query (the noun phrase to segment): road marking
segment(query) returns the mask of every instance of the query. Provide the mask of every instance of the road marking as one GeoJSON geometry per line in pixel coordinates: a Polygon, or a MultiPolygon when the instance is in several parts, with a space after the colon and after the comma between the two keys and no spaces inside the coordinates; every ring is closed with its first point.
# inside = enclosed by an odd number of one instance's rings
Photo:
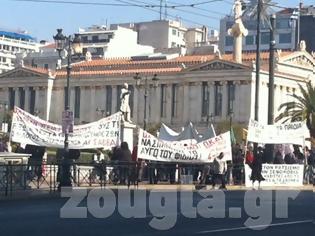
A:
{"type": "Polygon", "coordinates": [[[240,227],[230,228],[220,229],[204,231],[197,232],[196,234],[203,234],[219,232],[235,231],[242,230],[254,229],[261,228],[277,226],[291,225],[298,224],[310,223],[314,221],[312,220],[305,220],[303,221],[297,221],[289,222],[277,223],[266,225],[258,225],[250,227],[240,227]]]}

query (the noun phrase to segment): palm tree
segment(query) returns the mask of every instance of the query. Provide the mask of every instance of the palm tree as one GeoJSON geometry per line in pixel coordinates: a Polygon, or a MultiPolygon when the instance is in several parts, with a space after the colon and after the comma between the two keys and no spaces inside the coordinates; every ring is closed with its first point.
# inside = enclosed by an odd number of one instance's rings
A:
{"type": "Polygon", "coordinates": [[[306,120],[306,124],[310,134],[312,146],[315,145],[315,91],[315,87],[313,87],[311,81],[306,83],[306,88],[299,84],[298,84],[301,95],[291,94],[289,96],[293,97],[294,101],[287,102],[280,105],[278,111],[284,110],[276,117],[275,121],[279,121],[282,120],[283,122],[292,121],[297,121],[306,120]]]}

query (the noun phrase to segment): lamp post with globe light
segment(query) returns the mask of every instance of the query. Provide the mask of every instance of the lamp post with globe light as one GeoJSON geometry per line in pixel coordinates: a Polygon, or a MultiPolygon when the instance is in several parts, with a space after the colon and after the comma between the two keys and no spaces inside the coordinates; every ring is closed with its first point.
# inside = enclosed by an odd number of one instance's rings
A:
{"type": "Polygon", "coordinates": [[[67,68],[66,66],[67,75],[66,80],[65,103],[65,110],[63,113],[63,131],[65,136],[64,143],[64,148],[61,166],[62,170],[61,172],[60,187],[70,186],[72,185],[70,176],[69,145],[69,133],[72,132],[73,122],[73,113],[70,109],[70,86],[71,64],[73,55],[78,55],[82,54],[82,46],[80,38],[78,34],[75,34],[74,39],[72,35],[67,36],[69,37],[64,36],[61,29],[57,29],[57,34],[53,37],[55,41],[55,46],[61,60],[66,58],[67,62],[67,68]],[[63,51],[65,55],[63,57],[63,51]]]}

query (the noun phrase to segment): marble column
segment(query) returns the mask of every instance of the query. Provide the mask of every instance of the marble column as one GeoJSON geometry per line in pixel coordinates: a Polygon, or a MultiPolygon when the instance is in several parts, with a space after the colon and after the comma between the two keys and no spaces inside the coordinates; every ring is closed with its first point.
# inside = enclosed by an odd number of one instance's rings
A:
{"type": "Polygon", "coordinates": [[[19,92],[19,88],[13,88],[15,97],[14,100],[14,105],[20,107],[19,92]]]}
{"type": "Polygon", "coordinates": [[[112,109],[111,113],[113,114],[117,112],[117,93],[119,93],[117,90],[117,86],[112,86],[112,109]]]}
{"type": "Polygon", "coordinates": [[[89,121],[92,122],[96,120],[96,100],[95,102],[96,96],[95,96],[96,94],[96,90],[95,86],[90,86],[92,87],[89,87],[90,98],[88,99],[90,100],[89,109],[90,118],[89,121]]]}
{"type": "Polygon", "coordinates": [[[227,118],[229,112],[228,109],[228,85],[227,81],[223,81],[225,82],[222,82],[222,116],[223,120],[227,118]]]}

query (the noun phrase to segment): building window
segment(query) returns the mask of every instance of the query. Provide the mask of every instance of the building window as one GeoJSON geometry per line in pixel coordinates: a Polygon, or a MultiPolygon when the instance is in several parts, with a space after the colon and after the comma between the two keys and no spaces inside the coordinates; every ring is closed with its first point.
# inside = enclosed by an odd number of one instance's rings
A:
{"type": "Polygon", "coordinates": [[[203,82],[202,85],[202,116],[208,116],[209,106],[209,93],[208,86],[207,82],[203,82]]]}
{"type": "Polygon", "coordinates": [[[15,103],[15,90],[13,88],[9,88],[9,109],[12,110],[14,109],[15,103]]]}
{"type": "Polygon", "coordinates": [[[254,45],[254,35],[248,35],[247,37],[246,35],[245,41],[246,45],[254,45]]]}
{"type": "Polygon", "coordinates": [[[120,109],[121,101],[120,97],[122,86],[120,85],[118,85],[117,88],[116,103],[116,111],[118,112],[120,109]]]}
{"type": "Polygon", "coordinates": [[[111,114],[112,110],[112,87],[110,86],[106,86],[106,114],[111,114]]]}
{"type": "Polygon", "coordinates": [[[35,112],[35,106],[36,94],[36,90],[32,87],[29,88],[30,93],[29,102],[30,100],[29,106],[29,110],[31,114],[34,114],[35,112]]]}
{"type": "Polygon", "coordinates": [[[172,42],[171,45],[172,48],[178,47],[177,46],[176,42],[172,42]]]}
{"type": "Polygon", "coordinates": [[[261,44],[265,45],[270,43],[270,33],[268,32],[264,32],[262,33],[261,34],[261,44]]]}
{"type": "Polygon", "coordinates": [[[166,117],[166,97],[167,99],[166,92],[166,84],[161,84],[161,98],[160,103],[161,101],[160,108],[160,113],[161,117],[166,117]]]}
{"type": "Polygon", "coordinates": [[[86,36],[82,36],[81,39],[83,43],[88,43],[88,37],[86,36]]]}
{"type": "Polygon", "coordinates": [[[225,39],[225,46],[232,46],[234,41],[234,38],[230,36],[226,36],[225,39]]]}
{"type": "Polygon", "coordinates": [[[280,44],[291,43],[292,37],[291,38],[291,33],[283,33],[279,34],[279,42],[280,44]]]}
{"type": "Polygon", "coordinates": [[[98,43],[99,39],[98,40],[98,36],[92,36],[92,43],[98,43]]]}
{"type": "Polygon", "coordinates": [[[276,28],[279,29],[286,29],[290,28],[290,19],[288,18],[280,18],[276,19],[276,28]]]}
{"type": "Polygon", "coordinates": [[[221,116],[222,114],[222,84],[221,86],[219,82],[216,82],[215,85],[215,98],[214,96],[215,104],[215,116],[221,116]]]}
{"type": "Polygon", "coordinates": [[[25,107],[25,92],[24,88],[20,87],[19,90],[19,105],[21,109],[24,109],[25,107]]]}
{"type": "Polygon", "coordinates": [[[172,87],[172,108],[171,113],[172,117],[177,117],[178,109],[178,84],[173,84],[172,87]]]}
{"type": "Polygon", "coordinates": [[[80,87],[76,86],[75,89],[75,99],[74,103],[75,101],[74,108],[74,118],[80,118],[80,102],[81,92],[80,87]]]}
{"type": "Polygon", "coordinates": [[[44,64],[44,67],[47,71],[48,69],[48,64],[44,64]]]}
{"type": "Polygon", "coordinates": [[[104,53],[104,52],[103,48],[96,48],[96,54],[99,55],[103,55],[104,53]]]}
{"type": "Polygon", "coordinates": [[[175,36],[177,35],[177,30],[176,29],[172,29],[172,35],[176,35],[175,36]]]}
{"type": "Polygon", "coordinates": [[[232,81],[229,81],[228,84],[228,114],[234,110],[235,93],[235,86],[232,81]]]}

